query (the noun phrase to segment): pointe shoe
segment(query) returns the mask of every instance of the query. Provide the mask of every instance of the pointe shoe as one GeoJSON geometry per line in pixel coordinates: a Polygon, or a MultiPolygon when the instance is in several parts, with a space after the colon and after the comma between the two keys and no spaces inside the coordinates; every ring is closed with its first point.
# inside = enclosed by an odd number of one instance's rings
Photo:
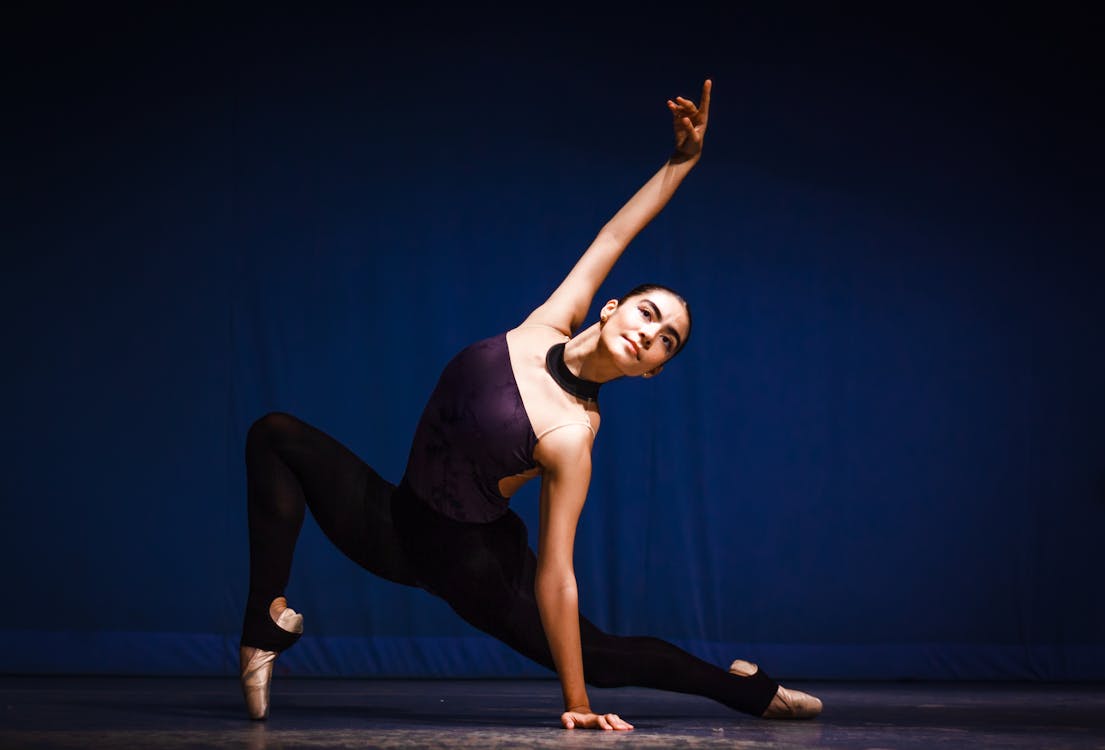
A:
{"type": "Polygon", "coordinates": [[[265,720],[268,714],[270,689],[273,667],[277,652],[251,647],[241,647],[240,652],[240,678],[243,696],[250,720],[265,720]]]}
{"type": "MultiPolygon", "coordinates": [[[[787,689],[780,685],[770,704],[761,716],[765,718],[776,719],[806,719],[815,717],[821,713],[823,705],[820,699],[800,691],[787,689]]],[[[730,665],[729,672],[742,677],[750,677],[758,671],[758,665],[742,660],[737,659],[730,665]]]]}
{"type": "Polygon", "coordinates": [[[820,714],[823,706],[821,700],[809,694],[779,686],[778,691],[766,710],[762,715],[763,718],[774,719],[808,719],[813,718],[820,714]]]}
{"type": "MultiPolygon", "coordinates": [[[[240,679],[243,695],[250,718],[254,720],[266,720],[269,710],[269,697],[274,663],[278,652],[244,645],[240,650],[240,679]]],[[[275,625],[288,633],[303,634],[303,616],[290,608],[285,608],[276,619],[275,625]]]]}

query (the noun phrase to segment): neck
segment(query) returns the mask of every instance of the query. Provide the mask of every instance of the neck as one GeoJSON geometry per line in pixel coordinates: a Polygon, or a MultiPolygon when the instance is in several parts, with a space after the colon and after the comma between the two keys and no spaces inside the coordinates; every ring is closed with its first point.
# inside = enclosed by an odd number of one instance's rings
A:
{"type": "Polygon", "coordinates": [[[599,383],[605,383],[623,376],[611,357],[609,351],[600,346],[600,323],[595,323],[568,341],[564,350],[564,361],[570,371],[577,377],[599,383]]]}

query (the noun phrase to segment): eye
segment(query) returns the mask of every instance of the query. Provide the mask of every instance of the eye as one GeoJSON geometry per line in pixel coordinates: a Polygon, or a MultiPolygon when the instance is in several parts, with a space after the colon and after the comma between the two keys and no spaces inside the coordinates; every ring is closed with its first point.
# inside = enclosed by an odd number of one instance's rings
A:
{"type": "Polygon", "coordinates": [[[651,311],[644,307],[640,307],[639,309],[643,317],[647,320],[651,320],[651,311]]]}
{"type": "Polygon", "coordinates": [[[671,338],[667,336],[663,336],[662,339],[667,351],[670,352],[673,346],[671,338]]]}

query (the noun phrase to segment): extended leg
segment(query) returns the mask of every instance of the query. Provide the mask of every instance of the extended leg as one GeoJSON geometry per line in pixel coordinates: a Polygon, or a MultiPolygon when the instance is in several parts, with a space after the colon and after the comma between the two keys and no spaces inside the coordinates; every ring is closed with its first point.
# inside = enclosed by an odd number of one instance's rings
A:
{"type": "Polygon", "coordinates": [[[748,676],[739,676],[707,662],[661,639],[637,636],[616,636],[604,632],[581,616],[581,635],[585,673],[589,683],[599,687],[641,686],[708,697],[736,710],[756,716],[762,716],[778,690],[779,685],[760,670],[748,676]]]}
{"type": "MultiPolygon", "coordinates": [[[[524,523],[512,512],[490,524],[464,524],[447,519],[411,500],[397,516],[398,526],[413,549],[419,574],[429,590],[445,599],[465,620],[543,666],[554,668],[534,595],[536,559],[528,544],[524,523]]],[[[581,616],[581,641],[585,675],[588,683],[599,687],[640,686],[705,696],[744,713],[761,716],[772,702],[780,686],[760,671],[744,677],[712,665],[663,640],[647,637],[623,637],[607,634],[581,616]]]]}

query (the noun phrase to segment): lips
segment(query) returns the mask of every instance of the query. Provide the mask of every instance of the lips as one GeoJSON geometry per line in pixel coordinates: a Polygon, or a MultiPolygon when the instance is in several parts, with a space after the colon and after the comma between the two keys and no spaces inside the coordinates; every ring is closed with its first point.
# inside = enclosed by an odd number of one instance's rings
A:
{"type": "Polygon", "coordinates": [[[635,358],[639,359],[640,355],[640,349],[632,340],[627,337],[623,336],[623,337],[627,342],[630,346],[633,351],[635,358]]]}

